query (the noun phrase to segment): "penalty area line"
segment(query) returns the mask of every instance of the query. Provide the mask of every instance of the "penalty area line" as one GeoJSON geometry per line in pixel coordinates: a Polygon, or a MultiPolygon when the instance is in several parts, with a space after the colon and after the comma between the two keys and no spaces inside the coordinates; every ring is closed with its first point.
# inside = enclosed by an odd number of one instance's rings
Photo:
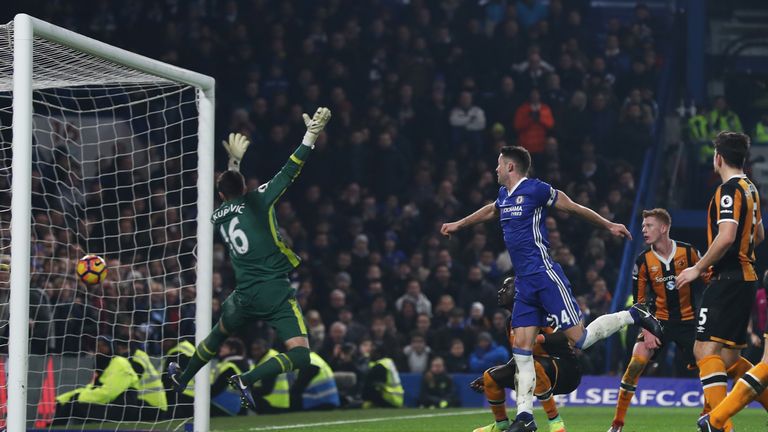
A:
{"type": "Polygon", "coordinates": [[[340,425],[363,423],[377,422],[399,420],[404,420],[443,417],[480,414],[490,412],[486,409],[479,409],[457,412],[424,414],[390,417],[383,417],[364,419],[343,420],[300,424],[273,426],[258,427],[246,429],[252,432],[300,428],[311,427],[318,427],[340,425]]]}

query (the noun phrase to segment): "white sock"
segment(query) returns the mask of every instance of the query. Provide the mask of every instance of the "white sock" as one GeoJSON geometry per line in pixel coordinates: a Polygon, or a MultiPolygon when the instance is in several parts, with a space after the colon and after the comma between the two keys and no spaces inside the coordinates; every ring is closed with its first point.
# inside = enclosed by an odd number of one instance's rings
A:
{"type": "Polygon", "coordinates": [[[515,361],[517,373],[516,391],[517,407],[517,416],[524,412],[532,415],[534,392],[536,380],[535,368],[532,354],[529,350],[526,355],[525,350],[514,349],[513,357],[515,361]]]}
{"type": "Polygon", "coordinates": [[[624,327],[634,323],[634,320],[628,311],[621,311],[612,314],[608,314],[600,316],[587,326],[581,340],[576,343],[576,346],[581,349],[586,349],[595,343],[610,336],[624,327]]]}

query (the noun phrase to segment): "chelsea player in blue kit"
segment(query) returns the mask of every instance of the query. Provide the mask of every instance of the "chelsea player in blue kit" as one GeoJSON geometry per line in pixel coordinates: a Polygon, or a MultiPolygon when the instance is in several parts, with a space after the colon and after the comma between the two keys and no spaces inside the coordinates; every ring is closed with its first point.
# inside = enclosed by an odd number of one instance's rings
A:
{"type": "Polygon", "coordinates": [[[573,202],[566,194],[539,180],[526,178],[531,164],[530,154],[523,147],[510,146],[502,148],[496,171],[501,186],[496,201],[485,206],[461,220],[443,225],[441,231],[444,235],[449,235],[469,226],[499,218],[503,232],[504,240],[515,270],[517,292],[511,320],[514,337],[513,355],[518,371],[517,390],[517,415],[514,422],[502,421],[497,423],[497,429],[512,432],[529,432],[538,430],[532,415],[533,394],[535,386],[535,371],[532,350],[540,327],[546,326],[548,317],[552,317],[575,347],[585,349],[630,324],[640,325],[656,336],[661,337],[661,324],[641,305],[636,305],[628,310],[601,316],[584,328],[580,309],[572,293],[571,286],[561,267],[553,261],[548,252],[549,244],[545,221],[548,209],[552,208],[575,215],[597,226],[607,229],[615,236],[631,239],[631,235],[624,225],[610,222],[592,210],[573,202]]]}

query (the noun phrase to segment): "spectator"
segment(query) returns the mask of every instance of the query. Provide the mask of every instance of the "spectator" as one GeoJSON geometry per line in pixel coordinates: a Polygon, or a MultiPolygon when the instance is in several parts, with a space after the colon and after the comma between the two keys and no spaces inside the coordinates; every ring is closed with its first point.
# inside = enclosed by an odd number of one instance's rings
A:
{"type": "MultiPolygon", "coordinates": [[[[323,311],[322,315],[326,325],[327,326],[338,319],[340,311],[347,306],[346,298],[348,298],[342,289],[334,289],[330,294],[327,308],[323,311]]],[[[348,281],[348,275],[343,279],[348,281]]]]}
{"type": "MultiPolygon", "coordinates": [[[[745,351],[745,357],[750,361],[759,361],[762,351],[763,335],[760,331],[760,325],[765,326],[768,321],[768,313],[766,312],[768,304],[768,299],[766,295],[766,289],[762,286],[757,289],[753,309],[752,309],[750,322],[748,328],[749,339],[748,340],[748,346],[745,351]]],[[[768,273],[764,273],[763,282],[765,280],[768,273]]]]}
{"type": "Polygon", "coordinates": [[[67,424],[71,416],[94,421],[109,420],[113,421],[136,420],[135,407],[139,404],[135,394],[129,391],[130,387],[137,385],[139,379],[127,358],[129,352],[127,343],[119,341],[112,342],[101,336],[97,342],[95,379],[94,383],[57,396],[53,424],[67,424]],[[129,412],[133,418],[129,418],[129,412]]]}
{"type": "Polygon", "coordinates": [[[516,10],[519,23],[525,29],[529,28],[540,21],[546,19],[548,11],[545,5],[538,0],[523,0],[516,3],[516,10]]]}
{"type": "Polygon", "coordinates": [[[354,315],[351,309],[347,307],[340,309],[339,316],[339,321],[345,325],[347,330],[345,338],[347,340],[354,343],[359,343],[366,334],[368,330],[361,323],[354,319],[354,315]]]}
{"type": "Polygon", "coordinates": [[[379,351],[381,355],[399,362],[401,355],[401,346],[396,337],[388,330],[385,318],[381,317],[377,317],[372,320],[370,328],[370,335],[374,348],[379,351]]]}
{"type": "Polygon", "coordinates": [[[325,339],[319,353],[322,357],[330,361],[335,357],[337,357],[342,346],[347,341],[346,337],[347,333],[347,326],[339,321],[333,323],[330,327],[328,335],[325,339]]]}
{"type": "Polygon", "coordinates": [[[712,132],[710,136],[714,136],[721,131],[743,132],[743,129],[741,121],[738,115],[730,109],[724,96],[720,96],[715,99],[712,110],[709,114],[709,124],[712,132]]]}
{"type": "Polygon", "coordinates": [[[768,146],[768,113],[763,113],[760,120],[756,123],[752,137],[752,144],[760,146],[768,146]]]}
{"type": "Polygon", "coordinates": [[[518,135],[518,144],[526,149],[533,155],[543,152],[547,134],[554,126],[554,119],[551,110],[549,106],[541,102],[540,94],[537,89],[533,89],[530,93],[528,101],[519,107],[515,114],[514,127],[518,135]]]}
{"type": "Polygon", "coordinates": [[[619,122],[616,132],[615,143],[621,143],[621,148],[614,148],[612,151],[612,156],[625,159],[636,167],[641,167],[646,150],[650,148],[653,142],[652,140],[649,122],[643,118],[642,108],[639,104],[633,103],[624,107],[619,122]]]}
{"type": "MultiPolygon", "coordinates": [[[[461,293],[461,307],[474,308],[477,303],[482,307],[494,305],[496,301],[496,288],[485,279],[479,266],[471,266],[468,271],[467,278],[461,293]]],[[[470,309],[470,318],[473,322],[470,326],[488,324],[479,322],[480,317],[472,316],[472,312],[470,309]]]]}
{"type": "Polygon", "coordinates": [[[565,144],[565,148],[575,151],[579,145],[591,133],[590,124],[591,117],[588,109],[587,111],[587,95],[582,91],[578,90],[571,95],[569,103],[565,110],[561,132],[565,144]]]}
{"type": "Polygon", "coordinates": [[[504,309],[499,309],[494,314],[492,320],[492,327],[490,331],[494,341],[497,345],[505,347],[507,350],[511,350],[509,339],[509,329],[506,327],[509,320],[510,312],[504,309]]]}
{"type": "Polygon", "coordinates": [[[609,312],[611,304],[612,297],[607,288],[607,285],[604,279],[598,278],[592,285],[592,291],[588,298],[587,304],[592,316],[599,316],[609,312]]]}
{"type": "Polygon", "coordinates": [[[324,342],[326,330],[319,313],[315,310],[309,310],[305,315],[306,318],[311,350],[316,352],[320,350],[324,342]]]}
{"type": "Polygon", "coordinates": [[[534,89],[542,87],[544,78],[547,74],[554,72],[554,68],[548,63],[542,59],[538,47],[531,47],[528,51],[527,60],[523,62],[514,65],[513,68],[518,74],[518,81],[520,90],[525,93],[529,93],[534,89]]]}
{"type": "Polygon", "coordinates": [[[544,89],[541,96],[544,104],[549,106],[552,112],[555,125],[559,128],[562,121],[568,97],[568,94],[561,87],[561,80],[559,75],[553,72],[546,76],[544,89]]]}
{"type": "Polygon", "coordinates": [[[402,350],[406,360],[407,370],[413,373],[424,373],[427,369],[428,361],[431,355],[431,348],[426,345],[425,335],[417,332],[412,332],[410,338],[410,343],[402,350]]]}
{"type": "Polygon", "coordinates": [[[453,379],[447,374],[444,361],[441,357],[436,357],[431,360],[429,370],[424,375],[422,379],[418,400],[418,406],[428,408],[444,408],[460,406],[454,385],[453,379]]]}
{"type": "Polygon", "coordinates": [[[592,140],[595,144],[598,152],[602,154],[610,154],[611,135],[614,129],[616,116],[614,112],[609,108],[607,95],[603,92],[599,92],[592,97],[589,117],[589,121],[591,133],[590,133],[592,140]]]}
{"type": "Polygon", "coordinates": [[[424,313],[431,316],[432,312],[432,305],[428,298],[421,292],[421,285],[419,281],[414,279],[407,281],[405,294],[396,301],[395,306],[398,311],[402,310],[403,302],[407,300],[411,302],[415,305],[417,313],[424,313]]]}
{"type": "Polygon", "coordinates": [[[465,314],[463,309],[455,307],[451,310],[448,322],[435,333],[435,344],[434,349],[438,354],[447,352],[449,350],[453,340],[458,338],[463,341],[465,347],[473,348],[476,334],[472,329],[465,327],[465,314]]]}
{"type": "MultiPolygon", "coordinates": [[[[211,386],[211,414],[218,416],[233,416],[244,413],[246,409],[232,402],[232,392],[227,381],[233,375],[241,373],[252,368],[255,362],[262,363],[278,353],[273,350],[269,350],[266,343],[263,339],[257,339],[252,343],[250,352],[251,358],[246,357],[245,346],[240,338],[230,337],[221,346],[218,353],[219,362],[214,370],[211,386]]],[[[288,400],[287,395],[274,398],[268,398],[277,387],[287,386],[287,378],[283,377],[275,377],[262,381],[254,393],[254,397],[260,401],[260,406],[265,412],[268,410],[288,407],[288,400]],[[277,403],[277,399],[282,399],[281,403],[277,403]]]]}
{"type": "MultiPolygon", "coordinates": [[[[506,75],[502,77],[500,87],[494,94],[493,98],[489,102],[489,109],[487,110],[489,114],[490,123],[494,124],[499,123],[503,125],[508,124],[514,119],[515,110],[523,101],[518,91],[516,91],[515,81],[512,76],[506,75]]],[[[518,24],[512,22],[515,26],[518,24]]]]}
{"type": "Polygon", "coordinates": [[[451,341],[450,348],[445,358],[446,369],[450,373],[465,373],[469,371],[469,367],[468,360],[465,354],[465,346],[462,340],[457,338],[451,341]]]}
{"type": "Polygon", "coordinates": [[[621,50],[621,48],[618,35],[610,34],[606,37],[605,48],[603,55],[605,59],[607,70],[615,76],[623,76],[629,71],[630,63],[630,59],[628,55],[621,50]]]}
{"type": "Polygon", "coordinates": [[[466,321],[465,326],[472,329],[475,333],[486,332],[490,330],[490,322],[484,314],[485,308],[483,304],[479,302],[473,302],[470,308],[470,312],[469,316],[466,321]]]}
{"type": "Polygon", "coordinates": [[[367,165],[367,172],[370,185],[377,198],[382,199],[390,195],[396,195],[402,192],[407,178],[407,162],[405,157],[399,149],[393,145],[393,138],[389,132],[381,132],[378,137],[376,146],[370,153],[367,165]]]}
{"type": "Polygon", "coordinates": [[[477,346],[469,358],[469,372],[476,373],[481,373],[493,366],[505,363],[509,357],[509,352],[503,347],[496,344],[493,340],[490,334],[486,332],[483,332],[478,335],[477,342],[477,346]]]}
{"type": "Polygon", "coordinates": [[[403,405],[403,391],[399,374],[394,362],[391,358],[383,357],[378,348],[374,347],[371,354],[371,364],[370,368],[365,376],[363,383],[362,398],[368,403],[362,406],[374,406],[386,408],[401,408],[403,405]]]}
{"type": "Polygon", "coordinates": [[[395,318],[397,332],[400,334],[410,334],[415,327],[416,323],[417,313],[415,303],[407,299],[402,304],[402,306],[398,314],[395,318]]]}
{"type": "Polygon", "coordinates": [[[458,104],[451,110],[450,117],[450,124],[453,130],[452,139],[454,148],[464,143],[469,144],[469,150],[471,155],[476,157],[482,153],[482,133],[486,125],[486,119],[484,110],[473,103],[473,95],[468,91],[462,91],[459,97],[458,104]]]}
{"type": "Polygon", "coordinates": [[[383,245],[383,252],[382,257],[384,266],[393,269],[402,263],[406,261],[407,257],[403,251],[399,249],[397,243],[398,237],[396,233],[392,231],[388,231],[385,235],[385,239],[383,245]]]}

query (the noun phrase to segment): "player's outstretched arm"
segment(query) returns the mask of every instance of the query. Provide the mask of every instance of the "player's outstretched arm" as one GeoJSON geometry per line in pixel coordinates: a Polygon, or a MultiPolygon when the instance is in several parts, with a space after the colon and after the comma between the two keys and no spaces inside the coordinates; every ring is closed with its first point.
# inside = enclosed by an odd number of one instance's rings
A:
{"type": "Polygon", "coordinates": [[[331,117],[331,112],[328,108],[320,107],[311,118],[306,114],[302,114],[307,130],[302,140],[302,144],[297,148],[283,167],[269,182],[261,186],[258,190],[262,193],[265,200],[270,204],[274,203],[286,190],[299,174],[303,165],[308,158],[315,143],[319,135],[327,124],[331,117]]]}
{"type": "Polygon", "coordinates": [[[627,238],[631,240],[632,238],[631,234],[623,224],[614,223],[604,218],[594,211],[573,201],[563,191],[557,190],[558,194],[554,206],[558,210],[575,215],[597,226],[607,229],[614,236],[627,238]]]}
{"type": "Polygon", "coordinates": [[[446,236],[449,236],[458,231],[476,224],[485,222],[493,219],[498,216],[498,210],[495,205],[495,203],[489,203],[468,216],[458,221],[443,224],[441,228],[441,233],[446,236]]]}

